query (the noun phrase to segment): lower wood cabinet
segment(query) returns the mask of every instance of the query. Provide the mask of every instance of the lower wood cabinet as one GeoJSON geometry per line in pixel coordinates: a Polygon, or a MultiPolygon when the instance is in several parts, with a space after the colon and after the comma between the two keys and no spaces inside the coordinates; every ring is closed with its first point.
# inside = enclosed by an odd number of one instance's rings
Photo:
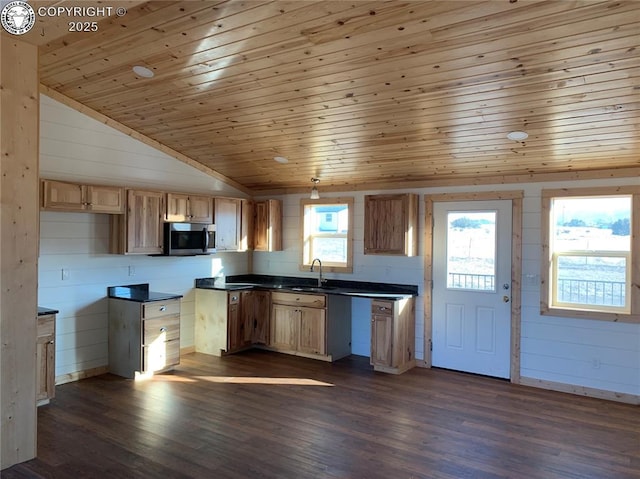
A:
{"type": "Polygon", "coordinates": [[[47,314],[37,316],[37,345],[36,349],[37,363],[37,381],[36,400],[38,406],[49,403],[50,399],[55,397],[55,314],[47,314]]]}
{"type": "Polygon", "coordinates": [[[129,378],[168,370],[180,363],[180,299],[173,299],[166,301],[139,302],[114,298],[109,298],[109,371],[114,374],[129,378]]]}
{"type": "Polygon", "coordinates": [[[335,295],[273,292],[272,296],[270,338],[269,347],[276,351],[331,361],[350,355],[351,323],[350,299],[335,295]]]}
{"type": "Polygon", "coordinates": [[[230,291],[203,289],[196,289],[196,310],[195,343],[196,352],[200,352],[217,356],[242,350],[257,344],[266,344],[268,340],[269,322],[270,291],[230,291]]]}
{"type": "Polygon", "coordinates": [[[415,366],[415,302],[414,298],[393,300],[373,300],[371,315],[371,363],[377,371],[399,374],[415,366]]]}

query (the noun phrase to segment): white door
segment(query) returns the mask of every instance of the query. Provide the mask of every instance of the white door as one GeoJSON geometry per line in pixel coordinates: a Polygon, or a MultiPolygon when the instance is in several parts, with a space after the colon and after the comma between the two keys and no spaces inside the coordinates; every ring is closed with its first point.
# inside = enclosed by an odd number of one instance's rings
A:
{"type": "Polygon", "coordinates": [[[432,366],[503,378],[510,377],[511,271],[512,204],[510,200],[449,202],[434,203],[433,258],[433,339],[432,366]]]}

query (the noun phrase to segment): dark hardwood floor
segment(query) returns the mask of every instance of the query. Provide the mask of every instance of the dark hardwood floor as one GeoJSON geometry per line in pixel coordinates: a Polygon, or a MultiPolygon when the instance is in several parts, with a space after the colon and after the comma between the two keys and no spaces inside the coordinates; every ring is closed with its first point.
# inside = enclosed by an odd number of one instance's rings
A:
{"type": "Polygon", "coordinates": [[[176,372],[137,382],[107,375],[58,386],[53,403],[38,409],[38,458],[2,471],[2,479],[27,478],[426,478],[640,478],[640,407],[513,385],[505,381],[442,370],[415,369],[397,377],[371,371],[367,358],[353,356],[332,364],[255,350],[221,359],[201,354],[186,355],[176,372]]]}

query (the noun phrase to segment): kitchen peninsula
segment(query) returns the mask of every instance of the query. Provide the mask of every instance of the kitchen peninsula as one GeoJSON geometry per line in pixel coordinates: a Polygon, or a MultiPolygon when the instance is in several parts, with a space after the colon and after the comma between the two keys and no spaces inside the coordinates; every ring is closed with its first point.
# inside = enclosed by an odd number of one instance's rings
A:
{"type": "Polygon", "coordinates": [[[418,292],[418,286],[354,281],[330,280],[322,282],[310,278],[248,274],[228,277],[225,282],[215,278],[201,278],[196,280],[196,322],[195,341],[196,351],[219,356],[254,347],[326,361],[334,361],[351,354],[351,299],[355,297],[371,298],[371,363],[376,371],[399,374],[415,366],[415,313],[414,298],[418,292]]]}

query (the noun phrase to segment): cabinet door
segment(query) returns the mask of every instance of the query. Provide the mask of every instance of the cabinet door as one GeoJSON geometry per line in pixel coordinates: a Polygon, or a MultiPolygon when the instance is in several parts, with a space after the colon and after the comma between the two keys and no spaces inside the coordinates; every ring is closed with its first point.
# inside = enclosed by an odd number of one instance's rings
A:
{"type": "Polygon", "coordinates": [[[246,251],[254,249],[254,203],[250,200],[243,200],[241,202],[241,216],[240,239],[239,251],[246,251]]]}
{"type": "Polygon", "coordinates": [[[396,195],[365,195],[364,244],[364,254],[380,254],[413,256],[417,254],[417,194],[398,194],[396,195]]]}
{"type": "Polygon", "coordinates": [[[270,316],[271,307],[270,303],[271,293],[268,291],[254,291],[254,324],[252,342],[260,344],[269,344],[270,316]]]}
{"type": "Polygon", "coordinates": [[[254,247],[256,251],[278,251],[282,250],[282,202],[278,200],[268,200],[255,203],[254,207],[255,213],[254,218],[254,247]]]}
{"type": "Polygon", "coordinates": [[[162,253],[163,248],[162,229],[162,219],[164,215],[164,194],[159,192],[153,192],[133,190],[129,190],[128,194],[127,211],[127,226],[126,253],[151,254],[155,254],[162,253]]]}
{"type": "Polygon", "coordinates": [[[87,209],[99,213],[119,214],[124,213],[124,189],[119,187],[103,186],[87,186],[86,191],[87,209]]]}
{"type": "Polygon", "coordinates": [[[229,198],[215,198],[215,205],[216,235],[216,249],[219,251],[237,251],[240,246],[240,225],[241,219],[240,200],[229,198]]]}
{"type": "Polygon", "coordinates": [[[45,209],[67,211],[81,211],[85,210],[85,188],[83,185],[47,180],[42,181],[42,207],[45,209]]]}
{"type": "Polygon", "coordinates": [[[214,223],[213,199],[211,197],[203,196],[189,196],[189,221],[196,223],[201,223],[210,224],[214,223]]]}
{"type": "Polygon", "coordinates": [[[166,209],[165,220],[171,222],[189,222],[189,195],[169,193],[166,196],[166,209]]]}
{"type": "Polygon", "coordinates": [[[37,368],[37,383],[36,400],[39,402],[45,402],[49,399],[55,397],[55,315],[46,315],[38,316],[37,321],[37,339],[36,346],[37,368]]]}
{"type": "Polygon", "coordinates": [[[298,308],[276,304],[272,304],[272,312],[270,320],[270,345],[275,348],[290,351],[295,351],[297,346],[298,326],[298,308]]]}
{"type": "Polygon", "coordinates": [[[387,366],[392,366],[393,330],[393,317],[389,314],[379,314],[374,312],[372,315],[371,336],[371,356],[370,361],[372,365],[387,366]]]}
{"type": "Polygon", "coordinates": [[[243,326],[238,303],[228,305],[228,321],[227,325],[228,329],[228,345],[227,352],[231,352],[237,350],[242,347],[243,326]]]}
{"type": "Polygon", "coordinates": [[[305,308],[298,308],[299,320],[299,326],[297,350],[305,353],[326,355],[326,320],[325,309],[305,308]]]}

